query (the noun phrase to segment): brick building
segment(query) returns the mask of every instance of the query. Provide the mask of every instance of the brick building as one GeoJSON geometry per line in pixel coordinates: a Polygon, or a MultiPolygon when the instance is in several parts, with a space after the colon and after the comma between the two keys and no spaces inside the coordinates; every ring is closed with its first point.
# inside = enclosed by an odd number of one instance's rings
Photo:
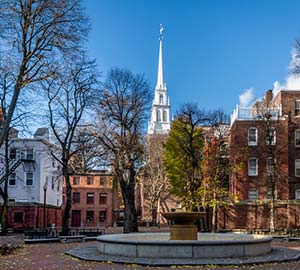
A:
{"type": "MultiPolygon", "coordinates": [[[[70,223],[72,227],[88,227],[111,226],[116,222],[116,214],[118,213],[120,206],[120,201],[117,190],[113,189],[112,178],[108,171],[94,171],[90,173],[82,175],[74,175],[70,177],[72,189],[72,196],[71,219],[70,223]]],[[[66,201],[64,197],[64,202],[66,201]]]]}
{"type": "Polygon", "coordinates": [[[243,229],[270,229],[270,213],[272,198],[274,198],[275,208],[275,229],[295,228],[300,226],[300,91],[281,90],[273,96],[273,91],[269,90],[262,101],[258,101],[250,108],[236,108],[231,117],[230,144],[230,162],[241,166],[239,170],[231,173],[229,184],[230,193],[239,199],[232,206],[219,211],[219,228],[224,229],[238,228],[243,229]],[[272,136],[267,135],[272,132],[272,136]]]}

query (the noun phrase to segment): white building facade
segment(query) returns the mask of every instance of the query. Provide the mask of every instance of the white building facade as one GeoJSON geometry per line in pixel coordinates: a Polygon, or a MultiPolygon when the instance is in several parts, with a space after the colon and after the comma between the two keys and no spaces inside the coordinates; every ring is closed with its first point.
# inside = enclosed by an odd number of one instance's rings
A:
{"type": "MultiPolygon", "coordinates": [[[[24,203],[32,203],[43,204],[46,196],[46,205],[56,206],[60,207],[62,204],[62,179],[60,165],[51,155],[51,151],[57,151],[57,148],[49,142],[48,129],[43,129],[45,134],[39,134],[37,131],[34,138],[29,139],[15,138],[11,138],[9,146],[10,174],[8,178],[8,192],[9,202],[24,203]]],[[[1,179],[3,179],[5,170],[4,153],[4,146],[0,150],[1,158],[0,171],[0,183],[3,187],[4,183],[1,183],[1,179]]]]}

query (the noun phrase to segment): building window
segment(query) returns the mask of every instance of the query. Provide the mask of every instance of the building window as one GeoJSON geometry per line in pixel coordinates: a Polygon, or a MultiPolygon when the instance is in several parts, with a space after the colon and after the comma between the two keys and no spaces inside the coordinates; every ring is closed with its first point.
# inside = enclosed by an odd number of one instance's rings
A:
{"type": "Polygon", "coordinates": [[[17,223],[22,224],[23,222],[23,212],[14,212],[14,223],[17,223]]]}
{"type": "Polygon", "coordinates": [[[80,203],[80,192],[73,192],[73,203],[80,203]]]}
{"type": "Polygon", "coordinates": [[[103,186],[105,185],[106,177],[105,176],[101,176],[100,179],[100,185],[103,186]]]}
{"type": "Polygon", "coordinates": [[[26,151],[26,158],[29,160],[33,160],[34,158],[34,153],[33,148],[27,148],[26,151]]]}
{"type": "Polygon", "coordinates": [[[300,159],[296,159],[295,162],[295,176],[300,177],[300,159]]]}
{"type": "Polygon", "coordinates": [[[268,176],[270,176],[274,175],[275,171],[275,167],[276,161],[275,159],[274,161],[272,157],[268,157],[266,160],[266,171],[268,176]]]}
{"type": "Polygon", "coordinates": [[[11,159],[16,159],[17,154],[17,150],[15,148],[11,148],[10,150],[9,157],[11,159]]]}
{"type": "Polygon", "coordinates": [[[99,221],[102,222],[106,222],[106,211],[100,211],[99,214],[99,221]]]}
{"type": "Polygon", "coordinates": [[[250,189],[248,193],[248,199],[251,200],[257,200],[258,198],[258,191],[255,189],[250,189]]]}
{"type": "Polygon", "coordinates": [[[295,116],[296,116],[300,115],[300,100],[296,100],[295,103],[295,116]]]}
{"type": "Polygon", "coordinates": [[[276,143],[276,129],[273,127],[271,127],[269,131],[268,133],[267,131],[266,138],[266,143],[268,146],[271,142],[271,145],[275,145],[276,143]]]}
{"type": "Polygon", "coordinates": [[[55,186],[55,178],[56,177],[52,176],[51,181],[51,189],[54,190],[55,186]]]}
{"type": "Polygon", "coordinates": [[[73,177],[73,185],[79,185],[80,183],[80,177],[73,177]]]}
{"type": "Polygon", "coordinates": [[[107,203],[107,193],[100,193],[99,200],[100,205],[103,204],[101,205],[106,205],[107,203]]]}
{"type": "Polygon", "coordinates": [[[21,159],[26,159],[26,154],[25,149],[20,149],[18,150],[17,151],[17,157],[21,159]]]}
{"type": "Polygon", "coordinates": [[[298,190],[295,190],[295,198],[296,200],[300,200],[300,189],[296,189],[298,190]]]}
{"type": "Polygon", "coordinates": [[[257,176],[258,174],[258,160],[255,158],[250,158],[248,161],[248,175],[251,176],[257,176]]]}
{"type": "MultiPolygon", "coordinates": [[[[268,189],[267,197],[268,199],[272,199],[272,189],[268,189]]],[[[274,190],[274,197],[275,201],[277,198],[277,192],[278,191],[274,190]]]]}
{"type": "Polygon", "coordinates": [[[59,193],[61,184],[61,179],[59,179],[61,178],[57,179],[57,190],[59,193]]]}
{"type": "Polygon", "coordinates": [[[167,112],[165,109],[163,112],[163,121],[166,122],[167,120],[167,112]]]}
{"type": "Polygon", "coordinates": [[[11,186],[15,186],[16,184],[16,173],[12,173],[9,177],[9,185],[11,186]]]}
{"type": "Polygon", "coordinates": [[[87,179],[87,185],[93,185],[94,183],[94,177],[88,176],[87,179]]]}
{"type": "Polygon", "coordinates": [[[300,159],[296,159],[295,162],[295,176],[300,177],[300,159]]]}
{"type": "Polygon", "coordinates": [[[87,193],[87,204],[94,204],[94,193],[87,193]]]}
{"type": "Polygon", "coordinates": [[[157,122],[161,122],[161,114],[160,110],[157,110],[156,114],[157,122]]]}
{"type": "Polygon", "coordinates": [[[29,172],[27,173],[26,174],[26,185],[33,185],[33,173],[29,172]]]}
{"type": "Polygon", "coordinates": [[[300,129],[296,129],[298,130],[295,130],[295,147],[300,147],[300,129]]]}
{"type": "Polygon", "coordinates": [[[248,129],[248,145],[251,146],[256,146],[257,144],[257,134],[258,136],[257,128],[252,128],[254,127],[248,129]]]}
{"type": "Polygon", "coordinates": [[[162,104],[163,104],[163,95],[161,93],[159,96],[159,103],[162,104]]]}
{"type": "Polygon", "coordinates": [[[94,221],[94,211],[86,211],[86,222],[89,223],[93,223],[94,221]]]}

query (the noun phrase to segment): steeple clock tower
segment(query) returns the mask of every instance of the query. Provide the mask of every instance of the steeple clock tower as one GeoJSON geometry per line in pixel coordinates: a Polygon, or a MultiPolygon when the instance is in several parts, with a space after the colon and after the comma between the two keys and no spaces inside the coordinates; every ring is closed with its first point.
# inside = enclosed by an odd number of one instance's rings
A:
{"type": "Polygon", "coordinates": [[[169,99],[167,95],[167,88],[163,78],[163,37],[162,32],[163,34],[163,28],[161,24],[160,26],[159,49],[158,70],[157,81],[154,98],[152,105],[151,112],[151,118],[148,125],[148,134],[168,134],[171,125],[170,120],[170,104],[169,99]]]}

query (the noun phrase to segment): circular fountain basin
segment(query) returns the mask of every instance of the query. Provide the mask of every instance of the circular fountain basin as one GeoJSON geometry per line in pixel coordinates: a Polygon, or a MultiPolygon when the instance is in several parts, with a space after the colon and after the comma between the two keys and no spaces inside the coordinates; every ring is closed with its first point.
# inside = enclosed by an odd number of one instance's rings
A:
{"type": "Polygon", "coordinates": [[[198,240],[169,240],[169,233],[134,233],[130,234],[124,234],[102,235],[97,238],[98,242],[97,247],[98,251],[102,254],[109,255],[142,258],[164,258],[168,259],[177,258],[217,258],[240,257],[245,257],[263,255],[267,254],[271,252],[271,245],[272,237],[268,237],[260,235],[217,233],[198,233],[198,240]]]}

